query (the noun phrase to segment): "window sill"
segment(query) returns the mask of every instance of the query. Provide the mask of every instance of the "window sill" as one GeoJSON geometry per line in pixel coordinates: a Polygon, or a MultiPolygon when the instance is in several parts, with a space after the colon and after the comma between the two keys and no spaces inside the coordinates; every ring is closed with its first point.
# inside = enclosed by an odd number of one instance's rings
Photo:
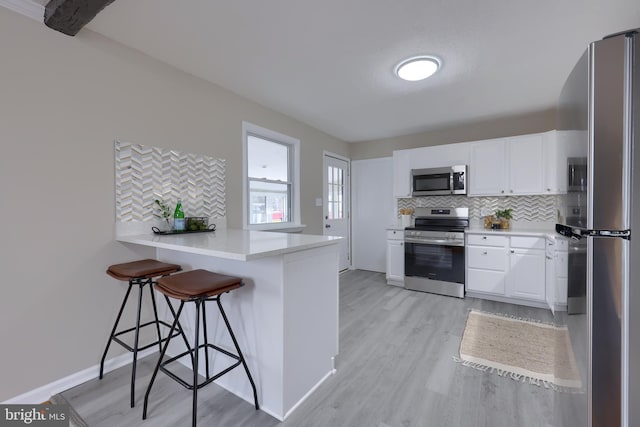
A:
{"type": "Polygon", "coordinates": [[[305,224],[300,224],[287,223],[283,224],[273,224],[255,225],[251,225],[246,228],[254,231],[269,231],[274,232],[297,233],[303,231],[306,226],[305,224]]]}

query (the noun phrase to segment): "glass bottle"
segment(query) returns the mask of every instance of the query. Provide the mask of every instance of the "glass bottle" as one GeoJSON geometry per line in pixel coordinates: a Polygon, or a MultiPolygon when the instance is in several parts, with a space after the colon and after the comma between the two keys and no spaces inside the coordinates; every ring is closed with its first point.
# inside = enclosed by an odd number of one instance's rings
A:
{"type": "Polygon", "coordinates": [[[186,227],[185,220],[184,212],[183,211],[181,199],[178,199],[176,207],[174,213],[174,230],[179,231],[184,231],[186,227]]]}

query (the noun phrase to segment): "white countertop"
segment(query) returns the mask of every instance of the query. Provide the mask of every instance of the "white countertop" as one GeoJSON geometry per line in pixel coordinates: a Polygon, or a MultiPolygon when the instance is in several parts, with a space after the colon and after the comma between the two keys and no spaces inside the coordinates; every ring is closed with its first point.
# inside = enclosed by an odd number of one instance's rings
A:
{"type": "Polygon", "coordinates": [[[299,251],[338,243],[343,238],[331,236],[308,235],[293,233],[289,233],[254,231],[235,229],[224,229],[213,232],[170,235],[156,235],[151,233],[115,236],[117,241],[210,256],[228,259],[244,261],[299,251]]]}

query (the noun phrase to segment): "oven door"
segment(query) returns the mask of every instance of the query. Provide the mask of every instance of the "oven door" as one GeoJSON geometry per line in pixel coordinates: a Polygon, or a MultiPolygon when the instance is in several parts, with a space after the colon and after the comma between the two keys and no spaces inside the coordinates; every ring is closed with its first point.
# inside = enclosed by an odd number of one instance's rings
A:
{"type": "Polygon", "coordinates": [[[409,289],[460,297],[464,297],[465,265],[464,242],[458,243],[452,243],[445,240],[425,242],[405,238],[405,287],[409,289]]]}

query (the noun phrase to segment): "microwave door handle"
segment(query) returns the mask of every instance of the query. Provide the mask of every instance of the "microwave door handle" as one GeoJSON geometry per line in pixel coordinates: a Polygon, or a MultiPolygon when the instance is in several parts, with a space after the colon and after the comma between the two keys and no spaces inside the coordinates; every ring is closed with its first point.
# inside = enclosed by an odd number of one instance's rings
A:
{"type": "Polygon", "coordinates": [[[453,171],[452,171],[449,176],[449,188],[452,195],[454,192],[454,175],[455,175],[453,171]]]}

